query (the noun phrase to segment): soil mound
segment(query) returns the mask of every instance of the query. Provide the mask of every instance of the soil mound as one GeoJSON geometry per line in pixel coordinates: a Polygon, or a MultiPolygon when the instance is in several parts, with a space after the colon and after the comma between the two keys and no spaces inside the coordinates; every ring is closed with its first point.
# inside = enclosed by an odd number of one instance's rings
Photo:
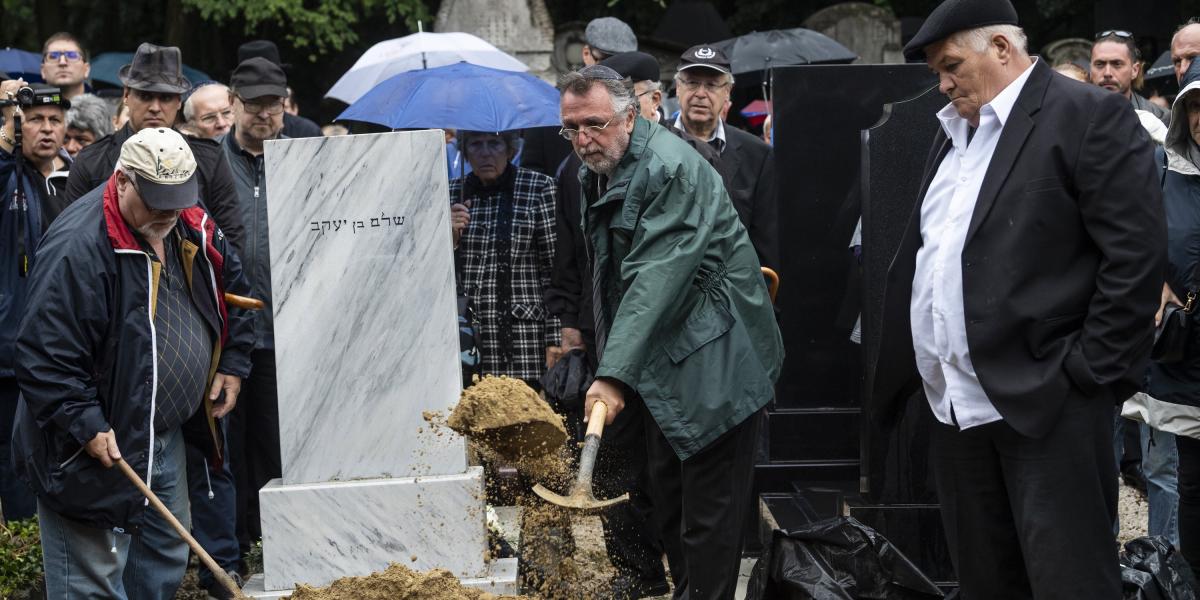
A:
{"type": "Polygon", "coordinates": [[[291,600],[519,600],[527,597],[521,596],[501,596],[476,589],[463,587],[449,571],[438,569],[423,573],[415,572],[401,565],[393,563],[384,571],[363,577],[348,577],[337,580],[326,588],[314,588],[302,585],[291,596],[291,600]]]}
{"type": "Polygon", "coordinates": [[[463,392],[447,423],[451,429],[485,446],[506,460],[515,461],[544,456],[563,447],[568,437],[561,418],[536,392],[521,380],[504,377],[486,376],[463,392]]]}

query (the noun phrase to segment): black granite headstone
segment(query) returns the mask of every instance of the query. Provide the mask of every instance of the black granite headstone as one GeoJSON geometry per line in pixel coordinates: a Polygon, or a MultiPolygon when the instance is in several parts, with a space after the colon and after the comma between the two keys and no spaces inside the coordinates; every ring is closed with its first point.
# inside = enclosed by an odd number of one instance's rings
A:
{"type": "MultiPolygon", "coordinates": [[[[887,272],[914,209],[919,203],[921,177],[939,124],[935,115],[948,101],[935,87],[917,97],[890,105],[878,125],[862,132],[863,250],[863,345],[868,383],[878,361],[888,359],[878,354],[884,287],[887,272]]],[[[875,503],[895,504],[936,503],[929,461],[929,426],[932,418],[920,399],[908,403],[897,427],[877,428],[867,419],[863,420],[862,454],[863,492],[866,499],[875,503]]]]}
{"type": "Polygon", "coordinates": [[[768,410],[768,455],[756,465],[757,492],[792,493],[801,487],[817,485],[856,493],[860,475],[860,412],[863,375],[862,348],[849,338],[861,305],[858,263],[848,247],[860,213],[861,131],[879,122],[886,104],[913,97],[935,84],[935,76],[923,65],[839,65],[782,67],[772,70],[773,115],[779,196],[779,235],[781,250],[779,305],[786,356],[775,400],[768,410]]]}

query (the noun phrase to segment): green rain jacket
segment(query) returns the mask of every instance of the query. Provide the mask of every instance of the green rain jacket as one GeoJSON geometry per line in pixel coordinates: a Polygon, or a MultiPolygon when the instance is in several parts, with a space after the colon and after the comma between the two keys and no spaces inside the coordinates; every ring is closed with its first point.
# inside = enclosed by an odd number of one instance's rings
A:
{"type": "Polygon", "coordinates": [[[639,394],[681,461],[689,458],[771,401],[784,354],[781,337],[755,251],[718,174],[701,156],[666,128],[637,117],[628,150],[606,184],[585,167],[580,170],[584,207],[582,219],[592,257],[595,307],[601,360],[596,376],[617,379],[639,394]]]}

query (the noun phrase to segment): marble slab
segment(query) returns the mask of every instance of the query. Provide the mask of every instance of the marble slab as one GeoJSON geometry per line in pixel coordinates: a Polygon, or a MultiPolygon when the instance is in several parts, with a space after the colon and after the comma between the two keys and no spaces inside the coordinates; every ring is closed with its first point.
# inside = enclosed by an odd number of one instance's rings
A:
{"type": "Polygon", "coordinates": [[[447,412],[458,400],[461,382],[451,236],[443,134],[439,131],[410,132],[269,141],[265,153],[269,207],[270,241],[283,481],[292,484],[368,478],[463,473],[466,467],[464,442],[446,430],[432,431],[421,415],[425,411],[447,412]]]}
{"type": "Polygon", "coordinates": [[[488,574],[485,558],[487,543],[482,468],[473,466],[461,475],[397,478],[314,484],[287,485],[275,478],[259,492],[266,590],[290,589],[299,583],[323,586],[343,576],[366,575],[386,568],[393,561],[418,571],[442,567],[460,578],[483,578],[488,574]]]}
{"type": "MultiPolygon", "coordinates": [[[[516,595],[520,592],[517,581],[518,559],[514,558],[504,558],[488,562],[487,571],[485,577],[462,579],[460,581],[464,587],[474,588],[497,595],[516,595]]],[[[294,589],[290,588],[282,590],[266,590],[265,581],[263,574],[254,574],[247,580],[242,590],[246,596],[259,600],[276,600],[290,597],[294,589]]]]}

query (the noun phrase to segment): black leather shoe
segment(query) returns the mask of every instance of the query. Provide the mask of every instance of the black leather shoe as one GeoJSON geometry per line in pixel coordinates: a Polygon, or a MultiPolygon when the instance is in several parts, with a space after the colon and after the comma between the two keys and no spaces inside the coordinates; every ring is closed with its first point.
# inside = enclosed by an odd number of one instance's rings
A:
{"type": "MultiPolygon", "coordinates": [[[[220,582],[215,581],[209,585],[207,591],[209,600],[231,600],[235,597],[232,592],[223,586],[220,582]]],[[[244,582],[238,571],[232,570],[227,573],[239,588],[243,587],[244,582]]]]}
{"type": "Polygon", "coordinates": [[[612,600],[636,600],[646,597],[653,597],[665,595],[670,592],[670,588],[665,578],[655,581],[649,581],[641,579],[635,575],[619,573],[611,579],[612,600]]]}

